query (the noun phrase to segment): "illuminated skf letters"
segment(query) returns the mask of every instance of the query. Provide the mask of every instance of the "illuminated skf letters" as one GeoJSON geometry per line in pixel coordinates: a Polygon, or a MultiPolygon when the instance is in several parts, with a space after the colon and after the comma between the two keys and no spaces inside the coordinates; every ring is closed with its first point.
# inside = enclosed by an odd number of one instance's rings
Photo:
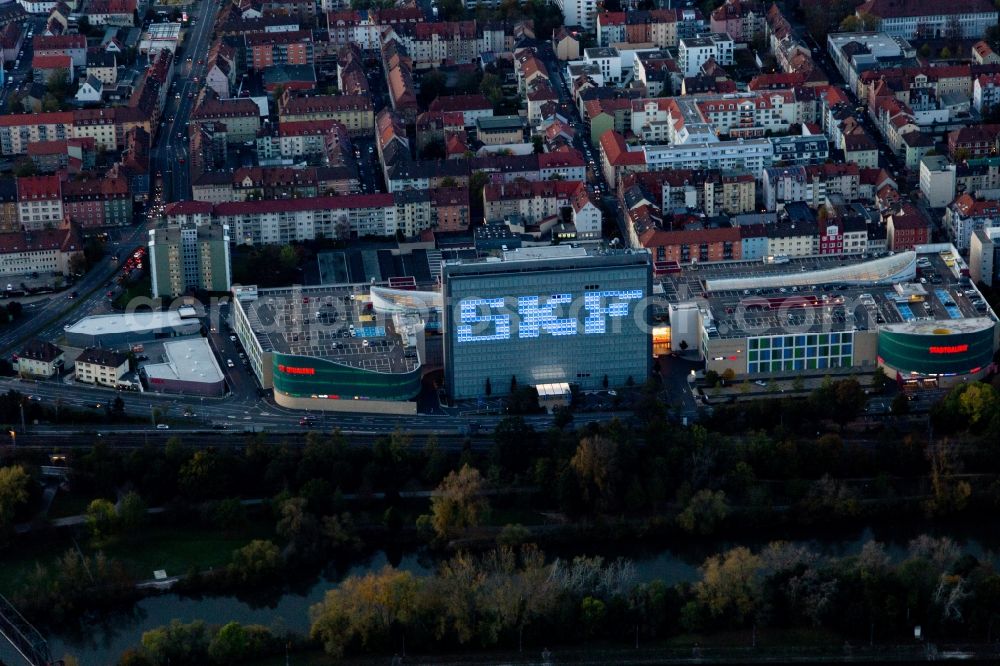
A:
{"type": "MultiPolygon", "coordinates": [[[[525,296],[517,297],[518,329],[518,338],[525,339],[538,338],[544,333],[555,336],[570,336],[579,334],[579,322],[576,318],[556,316],[560,307],[572,305],[571,294],[557,294],[549,297],[525,296]]],[[[505,298],[489,298],[485,299],[466,299],[459,303],[459,322],[456,328],[458,342],[479,342],[508,340],[511,336],[511,315],[492,312],[505,307],[505,298]]],[[[630,302],[640,300],[643,296],[642,290],[603,290],[584,292],[583,308],[584,312],[583,334],[603,334],[607,332],[607,318],[626,318],[629,314],[630,302]]]]}
{"type": "Polygon", "coordinates": [[[458,342],[475,342],[505,340],[510,338],[510,316],[506,314],[492,314],[480,315],[478,311],[480,307],[485,306],[488,310],[499,309],[504,306],[504,298],[491,298],[487,299],[465,299],[460,304],[460,323],[457,327],[458,342]],[[495,325],[493,333],[478,335],[473,335],[473,326],[481,327],[491,322],[495,325]]]}
{"type": "Polygon", "coordinates": [[[518,338],[536,338],[543,331],[551,335],[577,335],[577,320],[570,318],[556,318],[557,307],[561,305],[569,305],[572,299],[570,294],[558,294],[550,297],[545,305],[539,305],[540,298],[536,296],[518,297],[518,311],[519,319],[518,338]]]}

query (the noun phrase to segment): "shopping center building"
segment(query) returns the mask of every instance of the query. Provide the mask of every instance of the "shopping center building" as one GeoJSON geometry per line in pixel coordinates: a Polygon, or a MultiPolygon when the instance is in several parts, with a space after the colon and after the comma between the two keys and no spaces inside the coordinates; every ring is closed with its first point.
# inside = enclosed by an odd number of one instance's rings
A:
{"type": "Polygon", "coordinates": [[[273,389],[275,402],[289,408],[406,414],[416,413],[415,398],[420,391],[424,359],[435,354],[428,350],[425,334],[429,330],[433,339],[440,310],[440,293],[397,290],[362,284],[354,285],[261,289],[251,286],[233,287],[233,326],[247,354],[249,364],[263,388],[273,389]]]}
{"type": "Polygon", "coordinates": [[[721,373],[730,370],[738,376],[819,374],[828,369],[853,367],[869,372],[880,366],[903,384],[948,385],[984,376],[990,367],[998,344],[997,318],[968,276],[968,266],[951,244],[920,245],[914,250],[846,264],[843,257],[817,257],[771,263],[745,262],[694,265],[665,276],[658,286],[669,305],[671,349],[697,349],[709,369],[721,373]]]}

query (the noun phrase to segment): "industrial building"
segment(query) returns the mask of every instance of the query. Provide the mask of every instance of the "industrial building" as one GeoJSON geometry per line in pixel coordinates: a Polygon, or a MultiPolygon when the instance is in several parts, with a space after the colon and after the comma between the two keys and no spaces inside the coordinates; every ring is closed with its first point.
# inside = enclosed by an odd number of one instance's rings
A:
{"type": "Polygon", "coordinates": [[[173,337],[200,334],[202,323],[194,316],[186,316],[175,310],[163,311],[137,312],[90,316],[80,320],[65,329],[67,344],[73,347],[100,347],[112,349],[126,349],[136,344],[173,337]]]}
{"type": "Polygon", "coordinates": [[[821,374],[828,369],[851,367],[870,372],[879,366],[902,383],[942,386],[979,378],[987,372],[998,344],[997,318],[971,280],[968,267],[952,244],[919,245],[913,250],[847,264],[840,258],[817,257],[792,260],[777,257],[772,263],[734,262],[695,266],[665,275],[661,284],[670,316],[669,347],[698,350],[708,369],[721,373],[729,370],[742,377],[808,373],[821,374]]]}
{"type": "Polygon", "coordinates": [[[224,395],[226,391],[225,377],[217,362],[207,339],[200,336],[170,341],[163,343],[163,358],[161,362],[143,365],[140,369],[141,376],[144,380],[148,390],[166,393],[177,393],[210,397],[219,397],[224,395]]]}
{"type": "Polygon", "coordinates": [[[233,326],[247,354],[250,366],[264,388],[273,388],[276,404],[291,408],[407,414],[417,413],[413,399],[420,391],[424,357],[430,354],[424,333],[436,329],[441,295],[433,292],[402,291],[364,284],[259,290],[255,286],[233,287],[233,326]]]}
{"type": "Polygon", "coordinates": [[[591,249],[564,245],[503,251],[502,256],[445,264],[443,271],[443,320],[446,390],[455,400],[508,394],[514,378],[519,385],[571,383],[585,390],[643,382],[650,372],[652,352],[646,309],[652,285],[651,257],[644,251],[591,249]]]}
{"type": "Polygon", "coordinates": [[[225,292],[229,290],[232,280],[229,226],[216,222],[198,225],[192,221],[179,224],[169,225],[150,230],[148,243],[153,297],[176,297],[194,289],[212,292],[225,292]]]}

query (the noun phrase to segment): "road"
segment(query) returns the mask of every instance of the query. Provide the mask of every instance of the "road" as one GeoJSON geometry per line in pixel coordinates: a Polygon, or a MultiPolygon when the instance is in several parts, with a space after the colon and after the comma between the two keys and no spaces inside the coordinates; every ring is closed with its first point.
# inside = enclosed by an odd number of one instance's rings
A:
{"type": "Polygon", "coordinates": [[[587,167],[592,175],[590,179],[590,190],[595,200],[603,202],[602,209],[606,212],[606,217],[614,219],[618,233],[623,240],[628,238],[624,216],[610,183],[607,182],[599,161],[600,153],[597,146],[590,145],[590,128],[582,121],[562,68],[565,65],[557,60],[549,45],[543,44],[539,49],[539,54],[549,72],[560,102],[565,108],[570,117],[570,122],[575,130],[577,147],[581,150],[587,163],[587,167]]]}
{"type": "Polygon", "coordinates": [[[204,62],[207,57],[216,16],[220,6],[220,0],[202,0],[192,14],[196,19],[195,25],[187,29],[184,39],[185,49],[174,65],[174,79],[167,97],[160,134],[151,152],[151,171],[162,173],[164,178],[164,202],[190,199],[189,144],[188,129],[190,116],[200,85],[194,81],[195,76],[203,82],[206,68],[204,62]]]}
{"type": "MultiPolygon", "coordinates": [[[[120,396],[125,404],[126,414],[150,419],[150,425],[132,424],[82,424],[75,426],[53,426],[28,424],[27,432],[17,434],[22,438],[26,435],[43,434],[54,443],[58,441],[72,443],[80,433],[120,432],[134,436],[141,434],[170,435],[207,431],[215,427],[226,428],[209,436],[210,440],[230,433],[254,430],[272,433],[283,432],[304,432],[299,420],[308,413],[315,417],[315,428],[319,430],[341,429],[346,432],[372,434],[390,432],[398,428],[408,432],[454,434],[474,423],[479,425],[482,433],[490,433],[504,417],[499,415],[482,416],[418,415],[405,416],[290,410],[262,401],[255,397],[237,397],[230,399],[218,399],[150,393],[126,392],[53,382],[0,378],[0,393],[14,390],[46,404],[94,410],[103,414],[106,404],[120,396]],[[152,427],[154,409],[162,420],[170,423],[170,429],[158,430],[152,427]]],[[[627,418],[630,414],[601,412],[575,415],[574,424],[606,421],[614,417],[627,418]]],[[[539,431],[552,426],[552,416],[544,414],[526,416],[524,420],[539,431]]]]}

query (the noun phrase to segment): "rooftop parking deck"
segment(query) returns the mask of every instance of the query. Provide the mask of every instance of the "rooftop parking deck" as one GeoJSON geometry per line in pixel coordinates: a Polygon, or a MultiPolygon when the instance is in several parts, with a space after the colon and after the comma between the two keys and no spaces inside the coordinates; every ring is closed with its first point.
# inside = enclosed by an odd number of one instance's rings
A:
{"type": "Polygon", "coordinates": [[[869,283],[826,281],[803,285],[803,278],[828,278],[833,275],[849,275],[861,262],[851,264],[843,257],[813,257],[776,264],[757,262],[732,262],[686,268],[663,279],[664,296],[670,303],[698,299],[706,302],[714,323],[705,325],[710,337],[730,338],[751,335],[775,335],[791,332],[856,331],[873,330],[883,325],[939,321],[957,327],[962,320],[986,317],[997,320],[976,288],[955,269],[954,259],[938,251],[917,253],[916,277],[900,282],[875,282],[869,283]],[[775,284],[778,276],[786,276],[789,286],[754,287],[754,281],[775,284]],[[743,288],[707,290],[706,283],[731,285],[738,284],[743,288]]]}
{"type": "Polygon", "coordinates": [[[390,318],[380,317],[372,308],[367,286],[315,287],[260,290],[257,300],[244,304],[250,324],[264,351],[318,358],[372,372],[404,373],[420,366],[416,351],[405,348],[390,318]]]}

